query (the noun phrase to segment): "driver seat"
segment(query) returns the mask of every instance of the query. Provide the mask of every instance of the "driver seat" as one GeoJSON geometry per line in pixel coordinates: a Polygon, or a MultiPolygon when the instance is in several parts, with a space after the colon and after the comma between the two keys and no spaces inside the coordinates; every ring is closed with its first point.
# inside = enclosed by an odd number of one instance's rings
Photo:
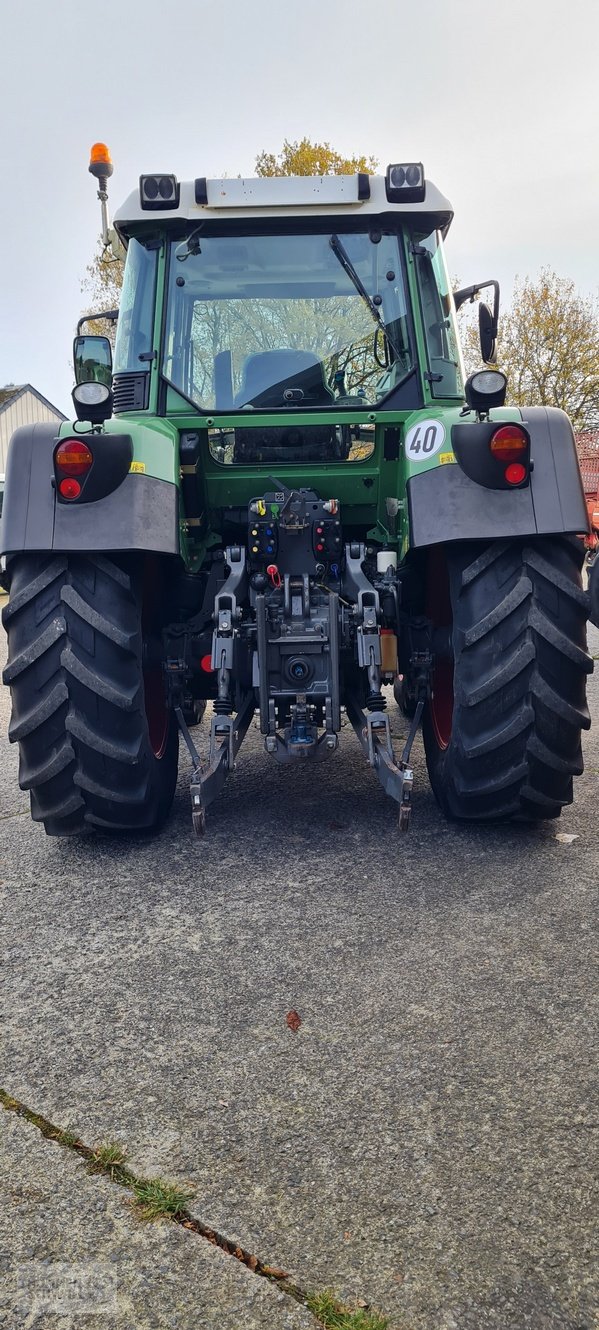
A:
{"type": "Polygon", "coordinates": [[[256,407],[272,408],[290,406],[298,407],[328,405],[334,400],[334,395],[325,382],[323,364],[313,353],[289,348],[270,350],[253,354],[247,357],[242,367],[241,384],[234,403],[237,409],[249,404],[256,407]],[[288,398],[284,397],[287,390],[294,394],[288,398]]]}

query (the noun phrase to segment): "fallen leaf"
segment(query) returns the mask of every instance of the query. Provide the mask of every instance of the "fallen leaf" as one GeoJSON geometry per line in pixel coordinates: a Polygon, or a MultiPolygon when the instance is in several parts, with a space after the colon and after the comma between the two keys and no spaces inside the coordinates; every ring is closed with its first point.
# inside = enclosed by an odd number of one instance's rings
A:
{"type": "Polygon", "coordinates": [[[579,838],[577,834],[564,833],[556,833],[555,838],[559,843],[570,845],[575,839],[579,838]]]}
{"type": "Polygon", "coordinates": [[[264,1274],[273,1278],[283,1279],[289,1277],[288,1273],[281,1268],[269,1266],[264,1266],[263,1269],[264,1274]]]}
{"type": "Polygon", "coordinates": [[[368,1307],[369,1303],[365,1300],[359,1297],[356,1302],[357,1307],[364,1309],[368,1307]]]}
{"type": "Polygon", "coordinates": [[[247,1267],[251,1270],[249,1271],[255,1272],[257,1268],[258,1262],[258,1258],[252,1255],[248,1258],[247,1263],[247,1267]]]}
{"type": "Polygon", "coordinates": [[[344,1231],[343,1236],[345,1240],[349,1240],[352,1236],[351,1231],[348,1230],[344,1231]]]}
{"type": "Polygon", "coordinates": [[[291,1010],[287,1013],[286,1022],[288,1026],[293,1032],[297,1032],[301,1024],[301,1019],[297,1011],[291,1010]]]}

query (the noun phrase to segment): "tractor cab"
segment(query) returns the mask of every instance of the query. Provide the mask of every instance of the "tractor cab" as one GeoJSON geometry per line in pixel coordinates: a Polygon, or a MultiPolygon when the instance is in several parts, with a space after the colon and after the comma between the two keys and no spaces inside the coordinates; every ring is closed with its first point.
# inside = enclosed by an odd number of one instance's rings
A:
{"type": "MultiPolygon", "coordinates": [[[[115,410],[126,408],[132,400],[150,405],[153,372],[166,414],[191,408],[198,413],[236,415],[240,440],[212,454],[229,466],[259,454],[258,435],[246,436],[253,415],[283,414],[290,422],[280,433],[279,460],[283,462],[303,446],[307,460],[352,461],[351,430],[342,436],[325,419],[346,411],[349,425],[369,408],[411,411],[430,399],[463,400],[464,379],[452,297],[442,242],[452,217],[451,206],[424,177],[420,164],[389,168],[386,177],[267,178],[256,180],[199,180],[181,185],[171,177],[141,177],[140,188],[116,213],[115,228],[128,251],[114,363],[115,410]],[[296,416],[322,417],[322,429],[313,437],[309,421],[293,427],[296,416]],[[419,185],[393,184],[402,174],[419,185]]],[[[269,462],[278,450],[269,434],[269,462]]]]}

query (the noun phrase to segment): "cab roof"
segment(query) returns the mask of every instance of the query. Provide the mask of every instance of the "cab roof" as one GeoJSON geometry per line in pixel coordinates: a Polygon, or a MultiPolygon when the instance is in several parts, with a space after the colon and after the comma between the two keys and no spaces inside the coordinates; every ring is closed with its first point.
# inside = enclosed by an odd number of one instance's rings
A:
{"type": "Polygon", "coordinates": [[[422,202],[390,202],[387,197],[385,176],[327,175],[312,177],[300,176],[206,179],[176,183],[177,206],[171,207],[162,204],[142,205],[141,184],[116,211],[114,222],[117,233],[126,238],[142,224],[155,229],[157,224],[186,221],[197,225],[203,220],[237,223],[244,220],[325,217],[399,215],[421,220],[432,229],[437,226],[445,235],[453,217],[452,206],[431,181],[426,180],[422,202]]]}

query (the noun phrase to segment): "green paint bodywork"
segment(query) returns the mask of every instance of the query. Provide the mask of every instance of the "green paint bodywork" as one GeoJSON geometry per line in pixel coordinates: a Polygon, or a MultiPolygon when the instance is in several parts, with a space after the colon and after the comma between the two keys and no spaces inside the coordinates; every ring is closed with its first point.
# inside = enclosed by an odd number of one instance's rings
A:
{"type": "MultiPolygon", "coordinates": [[[[276,474],[288,487],[311,487],[324,497],[337,497],[342,507],[345,529],[367,528],[368,539],[382,544],[395,543],[402,558],[410,547],[410,539],[405,486],[412,475],[441,466],[456,464],[451,455],[451,426],[460,420],[461,406],[434,403],[410,413],[387,411],[294,413],[295,424],[374,424],[374,452],[365,461],[316,463],[276,463],[276,474]],[[425,419],[441,421],[447,434],[441,451],[423,462],[412,462],[404,456],[403,441],[410,427],[425,419]],[[400,429],[400,453],[398,461],[384,460],[384,435],[387,428],[400,429]],[[389,497],[399,501],[395,539],[390,533],[386,502],[389,497]]],[[[200,567],[207,549],[218,541],[222,510],[231,507],[242,507],[267,488],[273,464],[223,465],[211,455],[207,436],[212,429],[264,425],[273,426],[289,424],[289,416],[282,413],[252,414],[251,420],[241,420],[239,414],[206,416],[193,412],[153,418],[149,412],[123,414],[104,423],[104,434],[129,432],[133,442],[133,470],[139,467],[140,480],[144,474],[181,486],[178,445],[180,431],[195,431],[206,436],[197,479],[203,495],[204,522],[201,527],[188,529],[181,503],[180,543],[182,559],[191,570],[200,567]]],[[[506,407],[492,410],[491,419],[499,421],[521,421],[521,411],[506,407]]],[[[73,433],[72,423],[63,422],[58,435],[63,439],[73,433]]]]}
{"type": "MultiPolygon", "coordinates": [[[[220,542],[223,509],[243,507],[268,487],[273,471],[287,486],[314,488],[321,496],[338,498],[342,508],[344,529],[348,537],[358,529],[374,542],[395,544],[402,557],[411,546],[405,488],[411,475],[455,462],[451,456],[451,427],[460,417],[464,398],[443,401],[431,395],[430,370],[416,270],[409,233],[403,236],[408,290],[412,313],[414,345],[423,406],[410,412],[371,407],[363,410],[332,409],[292,412],[294,425],[346,424],[374,426],[374,451],[367,459],[354,461],[260,464],[225,465],[210,454],[208,430],[289,426],[290,412],[241,412],[211,415],[197,411],[170,385],[166,390],[166,414],[158,415],[161,392],[160,360],[167,282],[167,247],[165,234],[158,253],[153,333],[154,358],[151,367],[147,410],[125,413],[106,422],[104,433],[128,432],[133,439],[134,470],[156,478],[181,486],[178,442],[181,431],[204,433],[205,441],[197,471],[197,487],[201,498],[202,524],[188,526],[181,495],[180,548],[185,565],[193,571],[200,567],[208,547],[220,542]],[[403,441],[409,427],[424,419],[442,421],[447,435],[441,452],[418,463],[405,457],[403,441]],[[399,429],[400,447],[398,460],[384,460],[384,435],[388,428],[399,429]],[[399,500],[395,532],[390,532],[386,500],[399,500]]],[[[516,408],[492,411],[492,419],[519,421],[522,415],[516,408]]],[[[74,426],[66,421],[60,428],[60,437],[69,436],[74,426]]]]}

